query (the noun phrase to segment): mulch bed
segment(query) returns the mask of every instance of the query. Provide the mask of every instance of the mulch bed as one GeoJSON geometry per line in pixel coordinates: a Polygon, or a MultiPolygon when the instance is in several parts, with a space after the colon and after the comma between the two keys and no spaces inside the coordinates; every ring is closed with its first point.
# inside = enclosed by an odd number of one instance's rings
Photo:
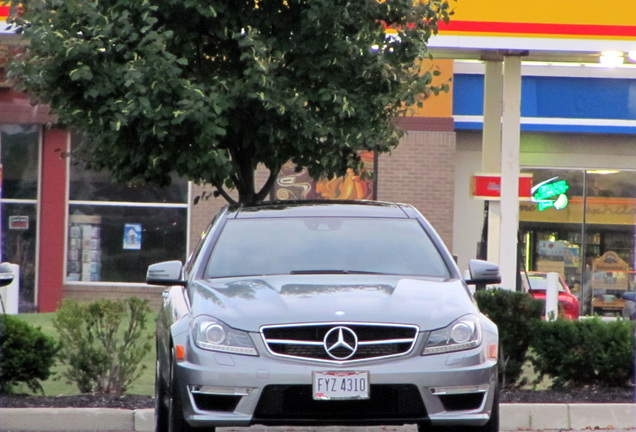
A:
{"type": "Polygon", "coordinates": [[[584,388],[557,390],[514,390],[502,391],[500,399],[502,403],[635,403],[635,389],[632,387],[593,387],[591,388],[584,388]]]}
{"type": "Polygon", "coordinates": [[[118,408],[133,409],[154,408],[154,397],[143,395],[125,395],[117,397],[109,395],[87,394],[79,394],[81,395],[61,396],[38,396],[22,395],[0,396],[0,408],[16,408],[39,407],[61,408],[74,407],[82,408],[91,407],[118,408]]]}

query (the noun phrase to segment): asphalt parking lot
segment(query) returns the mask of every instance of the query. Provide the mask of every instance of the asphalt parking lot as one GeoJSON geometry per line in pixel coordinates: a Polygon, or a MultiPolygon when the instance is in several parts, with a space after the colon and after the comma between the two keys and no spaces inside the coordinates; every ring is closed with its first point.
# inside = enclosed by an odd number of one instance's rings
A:
{"type": "MultiPolygon", "coordinates": [[[[555,431],[572,430],[594,430],[631,431],[636,429],[636,404],[625,403],[621,404],[501,404],[501,431],[540,430],[555,431]]],[[[0,408],[0,432],[9,432],[26,431],[32,432],[71,431],[75,432],[96,431],[104,431],[147,432],[154,431],[154,411],[150,409],[133,410],[106,408],[0,408]]],[[[247,428],[218,428],[216,432],[354,432],[416,432],[415,426],[408,425],[399,427],[304,427],[270,427],[254,426],[247,428]]]]}

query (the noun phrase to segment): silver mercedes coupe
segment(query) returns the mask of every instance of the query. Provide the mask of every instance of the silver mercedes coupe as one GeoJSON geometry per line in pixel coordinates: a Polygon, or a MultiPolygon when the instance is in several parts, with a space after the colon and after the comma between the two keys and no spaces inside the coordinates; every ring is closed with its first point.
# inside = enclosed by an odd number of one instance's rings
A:
{"type": "Polygon", "coordinates": [[[496,326],[480,312],[467,285],[500,283],[498,265],[471,259],[468,278],[463,277],[452,256],[427,220],[411,205],[380,202],[305,201],[226,206],[212,221],[188,262],[171,261],[150,265],[146,283],[165,288],[157,325],[156,404],[156,430],[174,432],[254,425],[388,425],[417,424],[419,431],[452,429],[481,432],[496,432],[499,428],[497,360],[498,334],[496,326]]]}

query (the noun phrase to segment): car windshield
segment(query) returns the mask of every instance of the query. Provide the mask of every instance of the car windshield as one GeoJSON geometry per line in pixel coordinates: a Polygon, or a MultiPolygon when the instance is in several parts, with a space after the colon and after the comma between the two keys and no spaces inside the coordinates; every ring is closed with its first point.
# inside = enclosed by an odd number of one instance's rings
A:
{"type": "Polygon", "coordinates": [[[227,221],[213,249],[205,274],[207,278],[283,274],[375,273],[449,278],[449,271],[439,252],[418,221],[410,219],[370,218],[272,218],[236,219],[227,221]]]}
{"type": "MultiPolygon", "coordinates": [[[[537,290],[546,291],[547,289],[547,278],[543,276],[535,276],[529,275],[528,279],[530,284],[530,289],[537,291],[537,290]]],[[[558,291],[563,292],[565,291],[560,281],[559,281],[557,285],[558,287],[558,291]]]]}

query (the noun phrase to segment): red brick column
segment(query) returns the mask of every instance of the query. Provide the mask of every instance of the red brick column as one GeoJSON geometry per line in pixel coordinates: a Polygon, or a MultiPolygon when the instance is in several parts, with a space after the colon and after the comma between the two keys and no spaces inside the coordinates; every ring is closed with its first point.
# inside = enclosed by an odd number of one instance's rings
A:
{"type": "Polygon", "coordinates": [[[67,185],[68,181],[67,160],[63,156],[68,147],[69,135],[68,131],[55,128],[51,129],[45,127],[42,136],[42,159],[40,199],[40,218],[38,226],[39,246],[38,256],[39,266],[37,277],[37,302],[39,312],[51,312],[56,311],[63,295],[65,248],[65,242],[67,207],[67,185]]]}

